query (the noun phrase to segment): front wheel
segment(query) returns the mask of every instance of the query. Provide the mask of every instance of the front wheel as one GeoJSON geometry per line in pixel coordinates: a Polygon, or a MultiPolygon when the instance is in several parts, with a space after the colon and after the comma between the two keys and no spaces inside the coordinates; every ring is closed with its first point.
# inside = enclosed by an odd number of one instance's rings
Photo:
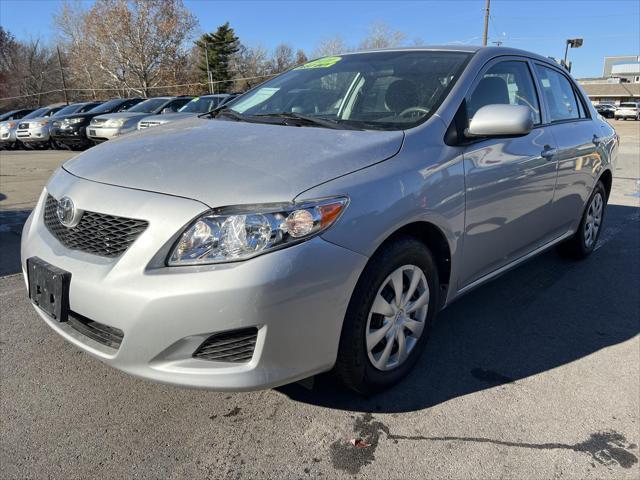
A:
{"type": "Polygon", "coordinates": [[[579,226],[577,232],[569,239],[558,246],[558,251],[565,257],[576,259],[581,259],[585,258],[591,254],[596,246],[602,227],[607,198],[605,189],[601,181],[598,181],[588,201],[579,226]]]}
{"type": "Polygon", "coordinates": [[[364,395],[369,395],[390,387],[406,376],[415,364],[425,346],[439,303],[439,282],[437,269],[431,253],[423,243],[413,237],[401,237],[383,246],[371,259],[360,277],[353,294],[344,320],[335,371],[346,386],[364,395]]]}

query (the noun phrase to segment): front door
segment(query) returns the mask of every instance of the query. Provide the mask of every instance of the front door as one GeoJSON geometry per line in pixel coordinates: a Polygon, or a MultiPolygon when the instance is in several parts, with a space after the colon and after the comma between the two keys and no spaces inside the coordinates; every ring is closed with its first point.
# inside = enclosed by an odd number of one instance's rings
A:
{"type": "Polygon", "coordinates": [[[467,147],[464,154],[466,209],[461,288],[515,260],[554,238],[553,223],[550,219],[557,173],[556,144],[549,127],[543,125],[537,91],[532,76],[530,64],[526,59],[497,60],[485,67],[484,73],[480,75],[466,100],[469,120],[481,106],[492,104],[504,104],[525,105],[531,108],[535,126],[527,136],[513,138],[496,138],[481,140],[467,147]]]}

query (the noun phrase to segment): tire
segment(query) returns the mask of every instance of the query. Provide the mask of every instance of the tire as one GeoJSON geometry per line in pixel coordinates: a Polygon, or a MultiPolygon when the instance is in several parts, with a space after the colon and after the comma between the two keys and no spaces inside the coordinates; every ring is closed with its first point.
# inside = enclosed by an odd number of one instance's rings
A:
{"type": "Polygon", "coordinates": [[[426,344],[438,309],[440,289],[437,269],[432,254],[423,243],[412,237],[403,236],[393,240],[382,247],[369,261],[360,277],[352,295],[343,324],[337,359],[334,371],[345,386],[363,395],[369,395],[389,388],[406,376],[416,363],[426,344]],[[385,305],[385,309],[391,306],[395,313],[387,316],[373,312],[374,302],[380,296],[393,294],[394,290],[389,280],[390,275],[401,271],[403,294],[399,296],[404,298],[415,274],[419,280],[415,292],[408,300],[406,312],[394,304],[394,297],[385,305]],[[374,333],[387,329],[392,339],[381,337],[370,353],[366,340],[367,332],[374,333]],[[428,292],[428,302],[412,313],[408,313],[412,305],[422,304],[418,299],[426,301],[422,295],[428,292]],[[384,353],[390,341],[392,345],[386,357],[388,361],[386,368],[379,368],[385,361],[384,353]],[[400,335],[403,339],[404,355],[400,354],[400,335]],[[373,365],[377,354],[379,365],[373,365]],[[396,365],[392,366],[394,357],[396,365]]]}
{"type": "Polygon", "coordinates": [[[602,182],[598,181],[587,203],[584,211],[577,231],[572,237],[558,246],[558,251],[563,257],[579,260],[586,258],[593,252],[597,244],[599,236],[602,231],[607,199],[606,191],[602,182]],[[597,206],[598,202],[595,198],[600,197],[600,208],[599,221],[592,224],[591,220],[594,216],[593,213],[597,211],[597,206]],[[591,237],[588,233],[589,229],[588,224],[591,224],[591,237]],[[597,229],[594,225],[597,223],[597,229]],[[592,231],[596,229],[595,234],[592,231]]]}

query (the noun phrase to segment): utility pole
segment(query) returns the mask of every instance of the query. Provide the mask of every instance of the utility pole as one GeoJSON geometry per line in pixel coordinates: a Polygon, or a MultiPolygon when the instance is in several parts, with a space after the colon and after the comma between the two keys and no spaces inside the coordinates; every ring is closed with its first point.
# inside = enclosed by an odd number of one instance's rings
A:
{"type": "Polygon", "coordinates": [[[208,43],[205,42],[205,54],[207,69],[207,74],[209,90],[209,93],[212,94],[214,93],[213,90],[212,73],[211,75],[209,60],[208,51],[208,43]]]}
{"type": "Polygon", "coordinates": [[[483,42],[483,46],[487,46],[488,38],[488,31],[490,12],[490,0],[486,0],[485,12],[484,21],[483,42]]]}
{"type": "Polygon", "coordinates": [[[59,51],[59,46],[57,46],[57,55],[59,63],[59,67],[60,69],[62,82],[65,101],[67,105],[69,104],[67,90],[64,72],[62,64],[60,50],[59,51]]]}

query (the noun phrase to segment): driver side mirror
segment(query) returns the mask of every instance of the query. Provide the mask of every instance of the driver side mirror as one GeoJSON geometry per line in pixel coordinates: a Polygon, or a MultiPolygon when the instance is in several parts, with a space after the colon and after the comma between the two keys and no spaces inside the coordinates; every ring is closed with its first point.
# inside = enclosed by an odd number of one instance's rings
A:
{"type": "Polygon", "coordinates": [[[164,108],[161,112],[161,114],[173,113],[174,111],[169,107],[164,108]]]}
{"type": "Polygon", "coordinates": [[[469,137],[494,137],[523,136],[529,134],[533,127],[533,119],[531,110],[528,106],[504,104],[491,104],[483,107],[478,110],[470,121],[469,125],[464,134],[469,137]]]}

